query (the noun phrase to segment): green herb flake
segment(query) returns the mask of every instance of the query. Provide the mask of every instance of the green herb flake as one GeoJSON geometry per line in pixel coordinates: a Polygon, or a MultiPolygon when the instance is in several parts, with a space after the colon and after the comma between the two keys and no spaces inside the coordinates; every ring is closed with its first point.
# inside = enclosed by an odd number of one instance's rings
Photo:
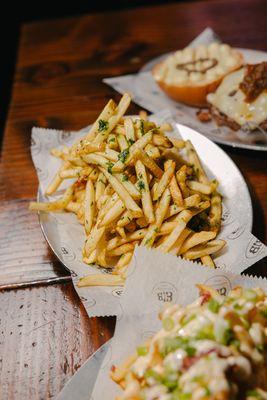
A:
{"type": "Polygon", "coordinates": [[[114,165],[115,164],[109,161],[108,163],[107,161],[107,169],[110,174],[112,174],[112,169],[114,165]]]}
{"type": "Polygon", "coordinates": [[[145,135],[144,122],[145,121],[141,119],[140,122],[140,129],[142,136],[145,135]]]}
{"type": "Polygon", "coordinates": [[[133,139],[129,138],[128,141],[129,146],[133,145],[135,142],[133,139]]]}
{"type": "Polygon", "coordinates": [[[145,346],[140,346],[138,347],[137,348],[137,352],[138,356],[143,356],[147,355],[148,351],[148,348],[145,346]]]}
{"type": "Polygon", "coordinates": [[[114,143],[115,141],[115,137],[113,137],[109,139],[108,142],[110,143],[114,143]]]}
{"type": "Polygon", "coordinates": [[[208,308],[211,312],[215,313],[219,313],[218,312],[220,308],[220,305],[215,299],[211,298],[208,303],[208,308]]]}
{"type": "Polygon", "coordinates": [[[246,397],[253,397],[257,399],[261,400],[262,398],[261,394],[256,390],[250,390],[246,392],[246,397]]]}
{"type": "Polygon", "coordinates": [[[98,130],[99,132],[106,131],[108,128],[108,121],[107,121],[100,119],[98,122],[98,130]]]}
{"type": "Polygon", "coordinates": [[[126,160],[129,155],[129,148],[128,148],[124,150],[118,155],[118,160],[119,160],[123,163],[125,163],[126,160]]]}
{"type": "Polygon", "coordinates": [[[140,192],[145,189],[145,183],[141,180],[140,179],[137,183],[137,186],[140,192]]]}
{"type": "Polygon", "coordinates": [[[122,180],[121,178],[122,182],[124,182],[129,180],[129,177],[125,174],[123,174],[122,176],[122,180]]]}

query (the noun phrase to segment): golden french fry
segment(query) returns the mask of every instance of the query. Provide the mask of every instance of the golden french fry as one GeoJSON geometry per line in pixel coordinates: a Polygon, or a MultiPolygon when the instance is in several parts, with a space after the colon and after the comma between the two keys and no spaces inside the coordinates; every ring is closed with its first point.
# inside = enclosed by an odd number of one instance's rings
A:
{"type": "Polygon", "coordinates": [[[117,226],[120,227],[124,227],[128,224],[133,220],[133,216],[131,212],[128,210],[126,210],[122,215],[118,221],[117,226]]]}
{"type": "Polygon", "coordinates": [[[176,175],[177,181],[182,193],[183,197],[183,198],[187,198],[189,195],[189,190],[186,184],[187,176],[187,167],[188,166],[184,165],[177,171],[176,175]]]}
{"type": "Polygon", "coordinates": [[[211,229],[216,231],[217,233],[219,230],[221,225],[222,211],[222,200],[220,194],[216,192],[212,194],[211,198],[210,207],[209,218],[209,222],[211,229]]]}
{"type": "Polygon", "coordinates": [[[141,243],[141,245],[147,246],[148,247],[152,247],[153,244],[161,226],[168,209],[170,202],[171,197],[169,189],[166,189],[163,194],[156,209],[155,214],[156,221],[152,224],[149,227],[141,243]]]}
{"type": "Polygon", "coordinates": [[[163,174],[163,172],[161,168],[157,165],[153,159],[154,158],[149,157],[145,151],[141,149],[137,149],[135,152],[134,157],[142,162],[157,178],[161,178],[163,174]]]}
{"type": "Polygon", "coordinates": [[[186,148],[189,160],[189,163],[194,166],[194,171],[198,178],[201,183],[207,184],[210,182],[209,181],[205,172],[202,166],[199,158],[194,147],[191,142],[192,141],[187,140],[185,143],[185,148],[186,148]]]}
{"type": "Polygon", "coordinates": [[[119,152],[113,149],[107,147],[104,151],[100,152],[96,152],[93,154],[98,155],[105,157],[108,160],[114,162],[116,162],[118,159],[119,152]]]}
{"type": "Polygon", "coordinates": [[[185,228],[190,219],[192,218],[193,214],[190,210],[183,210],[178,216],[176,227],[173,230],[166,238],[163,242],[158,248],[163,252],[166,253],[171,250],[172,247],[175,243],[185,228]]]}
{"type": "MultiPolygon", "coordinates": [[[[160,131],[164,132],[168,132],[173,131],[173,128],[171,124],[167,122],[163,122],[160,126],[160,131]]],[[[176,140],[178,140],[177,138],[176,140]]]]}
{"type": "Polygon", "coordinates": [[[169,184],[171,179],[173,176],[175,168],[175,164],[173,161],[171,164],[164,173],[161,178],[158,184],[154,193],[153,200],[155,201],[159,199],[169,184]]]}
{"type": "Polygon", "coordinates": [[[118,123],[121,118],[124,114],[129,106],[131,99],[129,95],[130,94],[125,93],[122,97],[112,116],[107,120],[109,121],[105,121],[105,124],[100,124],[98,128],[98,132],[96,136],[93,141],[93,144],[101,143],[105,141],[107,138],[109,134],[118,123]]]}
{"type": "Polygon", "coordinates": [[[126,239],[126,234],[124,228],[125,227],[118,227],[117,225],[116,230],[120,236],[124,239],[126,239]]]}
{"type": "Polygon", "coordinates": [[[107,144],[110,149],[115,149],[115,150],[119,149],[118,140],[117,142],[117,137],[114,133],[110,133],[108,136],[107,140],[107,144]]]}
{"type": "Polygon", "coordinates": [[[190,190],[198,192],[209,195],[210,194],[212,193],[212,189],[210,185],[206,184],[200,182],[187,180],[186,183],[190,190]]]}
{"type": "Polygon", "coordinates": [[[179,149],[183,149],[185,146],[185,141],[181,139],[179,139],[172,137],[168,136],[170,137],[168,137],[171,142],[172,142],[173,146],[179,149]]]}
{"type": "Polygon", "coordinates": [[[59,170],[56,174],[52,181],[47,188],[45,193],[46,195],[50,195],[54,193],[58,188],[62,182],[62,178],[60,176],[61,172],[67,169],[72,165],[67,161],[66,163],[65,161],[59,170]]]}
{"type": "Polygon", "coordinates": [[[168,148],[170,148],[172,145],[168,138],[167,137],[160,134],[153,134],[152,143],[156,146],[160,146],[168,148]]]}
{"type": "Polygon", "coordinates": [[[153,145],[149,143],[145,146],[144,145],[144,149],[148,156],[152,158],[154,160],[160,158],[160,152],[158,148],[153,145]]]}
{"type": "Polygon", "coordinates": [[[111,256],[119,256],[128,252],[132,252],[134,249],[134,244],[130,243],[126,243],[110,251],[109,254],[111,256]]]}
{"type": "Polygon", "coordinates": [[[99,228],[95,226],[91,231],[85,242],[84,248],[85,254],[87,257],[96,249],[97,245],[101,239],[105,232],[105,227],[103,227],[99,228]]]}
{"type": "Polygon", "coordinates": [[[128,175],[124,173],[116,173],[112,175],[117,178],[122,184],[129,193],[134,200],[138,200],[141,198],[141,194],[139,190],[137,188],[129,179],[128,175]]]}
{"type": "MultiPolygon", "coordinates": [[[[95,190],[95,200],[97,204],[98,202],[98,201],[104,193],[107,181],[106,178],[103,173],[99,173],[96,183],[95,190]]],[[[97,205],[98,207],[98,204],[97,205]]]]}
{"type": "Polygon", "coordinates": [[[203,245],[203,244],[198,245],[184,253],[183,256],[188,259],[192,260],[203,257],[204,256],[213,254],[219,251],[225,246],[226,242],[223,240],[213,240],[203,245]]]}
{"type": "Polygon", "coordinates": [[[90,233],[93,223],[95,208],[95,194],[93,182],[90,179],[87,181],[85,195],[84,210],[84,214],[85,230],[87,235],[90,233]]]}
{"type": "MultiPolygon", "coordinates": [[[[129,145],[125,136],[121,134],[120,133],[117,137],[118,142],[120,149],[121,153],[123,151],[129,147],[129,145]]],[[[117,157],[115,161],[119,160],[118,159],[118,157],[117,157]]]]}
{"type": "Polygon", "coordinates": [[[202,231],[200,232],[196,232],[191,234],[186,240],[183,244],[180,250],[179,254],[183,254],[184,253],[191,248],[196,246],[202,243],[207,242],[215,238],[216,237],[216,233],[214,232],[206,231],[202,231]]]}
{"type": "Polygon", "coordinates": [[[113,167],[112,165],[111,171],[114,173],[123,171],[128,164],[132,161],[134,154],[137,149],[144,148],[147,144],[151,142],[152,138],[152,132],[147,132],[146,134],[139,139],[131,146],[127,149],[123,150],[125,151],[121,153],[119,159],[113,167]]]}
{"type": "Polygon", "coordinates": [[[180,189],[177,183],[175,175],[171,178],[170,183],[170,192],[174,202],[178,207],[183,207],[184,203],[183,197],[180,189]]]}
{"type": "Polygon", "coordinates": [[[132,145],[135,141],[136,140],[135,136],[135,132],[133,122],[131,118],[125,118],[124,123],[125,132],[126,136],[127,139],[129,144],[132,145]]]}
{"type": "Polygon", "coordinates": [[[205,256],[202,256],[201,259],[202,264],[209,267],[214,268],[215,268],[215,265],[212,259],[209,255],[205,256]]]}
{"type": "Polygon", "coordinates": [[[130,195],[129,193],[124,187],[114,176],[104,169],[100,168],[115,191],[124,203],[127,209],[132,212],[133,216],[138,218],[142,216],[143,212],[130,195]]]}
{"type": "Polygon", "coordinates": [[[146,171],[144,166],[140,160],[137,160],[135,166],[136,172],[137,178],[138,176],[137,186],[139,189],[141,193],[142,198],[141,196],[143,210],[145,218],[147,219],[148,223],[153,223],[155,220],[154,212],[148,183],[146,171]]]}
{"type": "Polygon", "coordinates": [[[126,266],[128,266],[131,260],[133,255],[133,251],[129,251],[129,252],[122,254],[118,262],[115,267],[114,272],[114,273],[118,273],[126,266]]]}
{"type": "Polygon", "coordinates": [[[113,206],[113,207],[109,209],[101,221],[99,225],[101,227],[103,226],[107,226],[117,219],[125,210],[125,206],[122,200],[119,199],[113,206]]]}
{"type": "Polygon", "coordinates": [[[119,275],[111,274],[97,274],[93,275],[89,275],[82,278],[78,281],[77,285],[78,287],[99,286],[117,286],[124,285],[125,279],[119,275]]]}

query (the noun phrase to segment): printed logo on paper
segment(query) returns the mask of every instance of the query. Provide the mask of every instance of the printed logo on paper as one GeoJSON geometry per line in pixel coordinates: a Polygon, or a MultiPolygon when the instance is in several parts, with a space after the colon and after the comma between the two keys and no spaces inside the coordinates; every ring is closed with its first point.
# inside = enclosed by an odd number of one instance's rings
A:
{"type": "Polygon", "coordinates": [[[174,301],[177,290],[177,288],[172,284],[168,282],[161,282],[154,287],[152,291],[156,298],[159,302],[168,303],[172,303],[170,302],[174,301]]]}
{"type": "Polygon", "coordinates": [[[226,296],[228,292],[232,289],[232,286],[230,281],[227,276],[223,275],[217,275],[209,278],[204,282],[205,285],[210,286],[216,290],[221,295],[226,296]]]}
{"type": "Polygon", "coordinates": [[[92,307],[96,304],[96,300],[94,298],[90,297],[79,296],[82,301],[84,304],[86,308],[88,308],[92,307]]]}
{"type": "Polygon", "coordinates": [[[262,249],[264,247],[263,243],[259,240],[257,238],[253,237],[250,241],[247,247],[246,252],[246,257],[248,258],[252,258],[258,254],[262,249]]]}
{"type": "Polygon", "coordinates": [[[222,225],[225,226],[231,223],[232,222],[231,218],[231,214],[229,210],[225,208],[223,208],[222,217],[222,225]]]}
{"type": "Polygon", "coordinates": [[[72,134],[71,136],[71,132],[61,131],[59,135],[59,142],[63,144],[69,141],[70,141],[72,134]]]}
{"type": "Polygon", "coordinates": [[[234,229],[233,230],[227,237],[229,240],[234,240],[241,236],[245,230],[245,226],[239,226],[234,229]]]}
{"type": "Polygon", "coordinates": [[[40,181],[45,181],[48,177],[48,171],[46,170],[42,170],[40,167],[36,167],[36,170],[40,181]]]}
{"type": "Polygon", "coordinates": [[[31,151],[33,156],[34,154],[34,156],[40,153],[42,145],[41,144],[40,138],[37,135],[33,136],[32,134],[31,141],[31,151]]]}
{"type": "Polygon", "coordinates": [[[64,260],[71,261],[75,259],[76,257],[76,256],[72,248],[66,244],[62,244],[60,248],[62,256],[64,260]]]}
{"type": "Polygon", "coordinates": [[[113,296],[117,297],[121,297],[122,293],[123,295],[124,288],[120,287],[117,288],[112,291],[113,296]]]}

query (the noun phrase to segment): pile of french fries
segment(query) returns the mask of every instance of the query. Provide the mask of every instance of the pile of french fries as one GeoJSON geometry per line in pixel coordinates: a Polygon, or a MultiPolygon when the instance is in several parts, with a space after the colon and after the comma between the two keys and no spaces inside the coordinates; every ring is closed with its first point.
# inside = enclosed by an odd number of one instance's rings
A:
{"type": "Polygon", "coordinates": [[[132,99],[128,94],[124,94],[118,105],[113,100],[109,101],[86,135],[70,147],[50,150],[52,155],[62,160],[62,165],[46,191],[46,195],[53,195],[65,179],[72,179],[70,185],[61,198],[52,202],[31,202],[30,210],[51,212],[62,211],[75,213],[78,220],[84,227],[86,237],[83,249],[83,262],[89,265],[97,264],[110,273],[89,275],[80,280],[79,286],[103,285],[107,286],[120,285],[124,283],[127,269],[132,257],[134,249],[137,244],[156,248],[166,253],[170,252],[190,260],[198,260],[208,266],[215,267],[211,255],[221,250],[226,243],[222,240],[215,240],[220,229],[222,208],[220,195],[217,190],[218,183],[208,179],[197,154],[191,142],[165,136],[165,132],[173,130],[167,122],[159,126],[148,120],[146,112],[141,112],[139,118],[123,117],[132,99]]]}

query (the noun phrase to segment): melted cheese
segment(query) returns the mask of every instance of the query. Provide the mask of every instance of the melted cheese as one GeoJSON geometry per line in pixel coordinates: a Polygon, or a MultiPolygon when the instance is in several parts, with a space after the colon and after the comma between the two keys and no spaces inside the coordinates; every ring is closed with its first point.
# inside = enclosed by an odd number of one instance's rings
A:
{"type": "Polygon", "coordinates": [[[221,112],[242,126],[247,123],[251,124],[251,129],[260,124],[267,119],[267,91],[261,93],[254,102],[250,103],[245,102],[245,94],[239,89],[239,85],[242,81],[244,77],[244,68],[241,69],[226,76],[218,88],[215,93],[210,93],[207,97],[208,102],[217,108],[221,112]]]}

